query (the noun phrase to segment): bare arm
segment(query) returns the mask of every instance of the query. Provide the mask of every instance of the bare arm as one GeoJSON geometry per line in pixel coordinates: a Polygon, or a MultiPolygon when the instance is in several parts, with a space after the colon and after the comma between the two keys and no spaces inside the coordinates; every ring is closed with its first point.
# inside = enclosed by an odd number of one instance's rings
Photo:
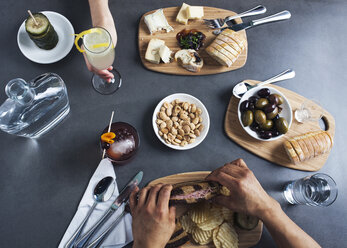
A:
{"type": "Polygon", "coordinates": [[[255,216],[262,220],[278,246],[282,248],[320,247],[318,243],[315,241],[291,220],[282,210],[278,202],[267,194],[251,171],[242,159],[238,159],[212,172],[206,179],[216,181],[228,188],[230,191],[230,196],[219,196],[214,199],[217,203],[227,207],[235,211],[244,213],[255,216]]]}
{"type": "MultiPolygon", "coordinates": [[[[110,34],[112,38],[113,44],[115,47],[117,43],[117,34],[113,18],[108,5],[108,0],[89,0],[89,4],[90,8],[92,23],[93,27],[97,26],[105,28],[110,34]]],[[[83,54],[88,70],[98,75],[108,82],[111,82],[111,80],[115,76],[109,71],[113,69],[113,67],[111,66],[104,70],[99,70],[93,67],[88,61],[85,55],[86,54],[83,54]]]]}

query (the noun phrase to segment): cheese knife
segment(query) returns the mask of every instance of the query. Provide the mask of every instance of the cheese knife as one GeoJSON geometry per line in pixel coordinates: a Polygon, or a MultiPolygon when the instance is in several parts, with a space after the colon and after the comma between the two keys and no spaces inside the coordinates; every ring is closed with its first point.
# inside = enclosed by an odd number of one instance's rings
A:
{"type": "Polygon", "coordinates": [[[290,19],[291,18],[291,14],[289,11],[285,10],[276,14],[260,19],[249,21],[251,22],[246,22],[230,26],[213,31],[213,34],[217,35],[219,34],[226,29],[230,29],[234,31],[238,31],[243,30],[256,26],[272,22],[276,22],[290,19]]]}
{"type": "Polygon", "coordinates": [[[74,247],[80,248],[86,246],[93,236],[101,227],[116,211],[123,203],[127,201],[131,193],[135,188],[142,181],[143,175],[143,171],[139,171],[134,178],[132,178],[122,190],[116,199],[111,206],[103,216],[76,242],[74,247]]]}

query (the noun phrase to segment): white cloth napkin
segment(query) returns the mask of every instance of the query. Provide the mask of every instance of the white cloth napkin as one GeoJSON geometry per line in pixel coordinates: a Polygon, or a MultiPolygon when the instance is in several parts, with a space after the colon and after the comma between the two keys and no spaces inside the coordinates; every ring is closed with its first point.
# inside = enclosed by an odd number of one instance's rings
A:
{"type": "MultiPolygon", "coordinates": [[[[63,248],[66,243],[70,238],[78,227],[86,215],[88,211],[92,206],[94,202],[93,195],[93,191],[96,184],[103,178],[107,176],[110,176],[116,179],[116,177],[112,163],[107,158],[102,160],[93,175],[84,194],[78,207],[77,211],[65,233],[58,247],[59,248],[63,248]]],[[[130,214],[126,214],[122,219],[105,240],[102,245],[102,247],[113,248],[120,248],[133,241],[131,225],[132,221],[130,214]]],[[[115,190],[110,200],[102,203],[98,203],[95,208],[85,226],[82,232],[82,235],[101,217],[112,204],[119,194],[119,193],[116,181],[115,182],[115,190]]],[[[97,237],[120,215],[124,208],[122,205],[111,217],[94,236],[93,240],[97,237]]]]}

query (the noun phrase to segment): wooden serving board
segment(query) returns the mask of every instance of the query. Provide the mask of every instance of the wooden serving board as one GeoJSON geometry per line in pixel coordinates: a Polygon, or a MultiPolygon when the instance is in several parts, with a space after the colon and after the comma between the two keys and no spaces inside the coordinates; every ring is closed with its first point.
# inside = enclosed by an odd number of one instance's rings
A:
{"type": "MultiPolygon", "coordinates": [[[[230,68],[221,65],[213,59],[204,51],[204,47],[206,47],[213,41],[216,36],[211,32],[214,31],[205,25],[203,20],[189,20],[187,26],[176,22],[176,17],[181,7],[171,7],[163,9],[165,15],[168,22],[175,30],[167,33],[165,31],[157,32],[151,35],[144,21],[143,17],[156,11],[156,10],[151,11],[143,15],[139,23],[138,38],[139,52],[143,64],[147,69],[163,73],[181,75],[204,75],[221,73],[241,68],[245,65],[247,58],[247,44],[246,48],[230,68]],[[161,63],[156,65],[145,60],[145,53],[150,39],[157,38],[165,41],[165,43],[174,53],[180,49],[180,48],[176,39],[176,34],[184,29],[197,29],[206,35],[205,46],[197,52],[203,57],[204,65],[200,72],[194,73],[195,72],[190,72],[181,67],[175,60],[170,63],[168,64],[161,63]]],[[[210,7],[204,7],[204,19],[225,18],[223,17],[236,15],[235,12],[228,10],[210,7]]],[[[246,32],[243,30],[238,32],[243,35],[247,40],[246,32]]],[[[234,20],[238,23],[242,23],[242,20],[239,18],[234,20]]]]}
{"type": "MultiPolygon", "coordinates": [[[[288,168],[306,171],[317,171],[323,167],[329,155],[329,153],[324,154],[296,165],[291,162],[283,146],[283,142],[287,139],[312,131],[316,131],[321,130],[318,122],[307,122],[303,124],[296,121],[294,117],[294,111],[299,108],[306,98],[296,93],[284,88],[274,85],[270,86],[277,89],[282,93],[283,93],[288,100],[293,110],[293,122],[288,132],[284,136],[279,139],[271,141],[260,141],[253,138],[249,135],[246,132],[242,127],[239,121],[237,111],[239,101],[236,97],[232,96],[229,103],[226,113],[224,126],[226,134],[234,141],[244,148],[257,155],[269,161],[288,168]]],[[[322,108],[318,106],[316,106],[322,109],[323,119],[326,125],[327,130],[334,138],[335,130],[335,121],[332,115],[322,108]]],[[[250,80],[243,80],[253,84],[260,83],[260,81],[250,80]]]]}
{"type": "MultiPolygon", "coordinates": [[[[153,186],[159,183],[170,184],[174,184],[184,182],[200,180],[204,180],[210,173],[210,171],[199,171],[197,172],[192,172],[177,174],[157,179],[149,183],[150,186],[153,186]]],[[[254,229],[249,231],[240,229],[237,227],[235,227],[237,233],[239,237],[239,248],[245,248],[253,246],[258,243],[262,234],[263,224],[260,220],[258,226],[254,229]]],[[[213,242],[208,245],[198,245],[191,243],[193,242],[189,242],[182,246],[182,248],[207,248],[214,247],[213,242]]],[[[177,207],[177,212],[176,216],[180,216],[187,211],[189,206],[186,205],[177,207]]]]}

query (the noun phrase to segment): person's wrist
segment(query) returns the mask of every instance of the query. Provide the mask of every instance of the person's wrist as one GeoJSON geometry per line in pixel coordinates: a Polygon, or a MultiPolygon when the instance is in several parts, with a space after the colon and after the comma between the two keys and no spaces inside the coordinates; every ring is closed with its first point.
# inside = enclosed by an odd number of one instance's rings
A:
{"type": "Polygon", "coordinates": [[[281,211],[281,207],[279,203],[276,200],[269,196],[269,198],[266,202],[266,204],[263,204],[263,206],[259,208],[256,215],[258,218],[265,222],[273,216],[275,212],[281,211]]]}

